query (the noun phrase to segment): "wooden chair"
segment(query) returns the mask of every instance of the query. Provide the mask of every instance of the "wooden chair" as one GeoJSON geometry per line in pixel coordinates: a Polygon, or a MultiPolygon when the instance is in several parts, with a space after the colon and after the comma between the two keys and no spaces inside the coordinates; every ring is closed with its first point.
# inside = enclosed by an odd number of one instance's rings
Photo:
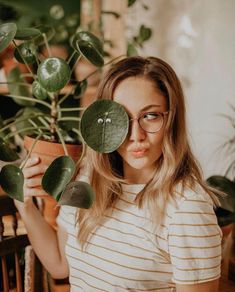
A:
{"type": "Polygon", "coordinates": [[[18,223],[18,217],[17,210],[12,199],[5,195],[1,195],[0,198],[0,254],[2,273],[2,283],[3,287],[2,288],[4,292],[10,291],[9,270],[8,271],[7,260],[12,255],[15,262],[14,272],[15,276],[16,292],[23,292],[22,269],[20,263],[20,252],[30,243],[26,234],[17,235],[18,223]],[[3,223],[4,219],[2,218],[8,218],[11,223],[12,235],[6,235],[4,231],[6,231],[3,223]],[[7,215],[9,217],[3,217],[7,215]]]}

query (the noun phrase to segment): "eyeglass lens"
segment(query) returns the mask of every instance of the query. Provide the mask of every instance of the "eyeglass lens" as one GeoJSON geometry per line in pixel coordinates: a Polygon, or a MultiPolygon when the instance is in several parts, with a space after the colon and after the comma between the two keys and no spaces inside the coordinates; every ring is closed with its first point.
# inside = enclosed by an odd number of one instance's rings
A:
{"type": "Polygon", "coordinates": [[[139,123],[142,129],[148,132],[156,132],[160,130],[163,124],[163,115],[162,115],[159,113],[147,113],[145,114],[139,118],[139,123]]]}

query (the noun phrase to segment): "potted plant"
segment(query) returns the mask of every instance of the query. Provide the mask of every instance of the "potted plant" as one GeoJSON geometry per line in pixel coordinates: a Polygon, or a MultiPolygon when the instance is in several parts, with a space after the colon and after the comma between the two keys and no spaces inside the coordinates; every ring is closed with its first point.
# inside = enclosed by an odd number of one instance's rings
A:
{"type": "MultiPolygon", "coordinates": [[[[214,175],[208,178],[207,181],[208,184],[222,191],[226,194],[224,197],[219,197],[220,205],[215,211],[218,221],[218,223],[221,228],[223,234],[223,238],[222,243],[225,243],[228,236],[232,231],[233,240],[235,245],[235,176],[234,171],[235,167],[235,159],[231,156],[234,155],[234,146],[235,138],[234,136],[226,142],[221,146],[227,150],[227,154],[231,155],[230,163],[227,168],[225,175],[214,175]]],[[[229,279],[235,281],[235,259],[231,257],[229,263],[229,268],[228,275],[229,279]]],[[[235,121],[233,117],[225,115],[222,115],[226,118],[232,123],[233,129],[235,125],[235,121]]],[[[234,112],[235,111],[235,107],[231,106],[234,112]]]]}
{"type": "MultiPolygon", "coordinates": [[[[231,156],[234,155],[234,146],[235,138],[234,136],[222,145],[223,149],[227,149],[226,155],[231,155],[230,161],[226,171],[224,175],[213,175],[207,179],[208,184],[224,192],[227,195],[224,197],[219,197],[220,202],[221,206],[217,208],[216,213],[218,220],[219,225],[223,228],[224,227],[231,224],[231,223],[235,222],[235,172],[234,174],[235,159],[231,156]]],[[[222,115],[232,123],[233,129],[235,125],[235,121],[233,117],[226,115],[222,115]]],[[[231,106],[231,107],[235,113],[235,107],[231,106]]]]}
{"type": "MultiPolygon", "coordinates": [[[[82,109],[79,105],[79,99],[85,91],[87,86],[87,78],[77,81],[73,79],[72,74],[75,66],[81,58],[85,58],[99,69],[104,65],[102,41],[88,31],[80,31],[74,34],[71,40],[72,55],[66,61],[58,57],[53,57],[50,53],[49,41],[53,35],[53,29],[45,27],[18,29],[15,23],[5,23],[0,26],[0,52],[9,46],[13,44],[15,48],[14,55],[17,61],[26,65],[28,73],[21,73],[17,67],[12,69],[7,78],[9,94],[4,97],[14,99],[22,108],[15,117],[4,121],[0,119],[0,160],[11,163],[3,166],[0,173],[0,184],[3,190],[15,199],[23,201],[23,185],[24,181],[22,169],[33,150],[43,140],[50,144],[49,148],[56,144],[61,144],[65,154],[56,158],[48,168],[42,180],[42,186],[44,190],[58,200],[75,173],[78,165],[84,153],[84,143],[80,131],[80,120],[79,113],[82,109]],[[27,136],[25,144],[29,147],[27,156],[18,168],[14,163],[19,157],[14,148],[14,143],[13,139],[16,135],[27,136]],[[70,156],[72,149],[70,144],[81,145],[81,154],[76,163],[70,156]],[[49,57],[43,56],[38,49],[41,45],[46,45],[49,57]]],[[[84,201],[79,203],[81,207],[88,208],[91,204],[94,196],[88,184],[81,186],[86,194],[84,201]]]]}

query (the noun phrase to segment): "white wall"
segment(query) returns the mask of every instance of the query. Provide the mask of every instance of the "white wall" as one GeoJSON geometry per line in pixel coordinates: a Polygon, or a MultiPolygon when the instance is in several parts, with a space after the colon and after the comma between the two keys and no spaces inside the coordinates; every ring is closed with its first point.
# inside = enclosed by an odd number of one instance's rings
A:
{"type": "Polygon", "coordinates": [[[182,81],[187,103],[189,131],[194,152],[201,163],[205,177],[215,174],[223,174],[229,162],[235,157],[223,151],[218,151],[219,146],[234,134],[234,130],[229,122],[219,114],[233,114],[229,102],[235,106],[235,0],[145,0],[135,4],[129,14],[127,22],[130,31],[134,32],[138,24],[144,23],[152,28],[154,32],[153,37],[146,44],[141,54],[161,57],[171,64],[182,81]],[[143,10],[141,2],[147,4],[151,9],[143,10]]]}

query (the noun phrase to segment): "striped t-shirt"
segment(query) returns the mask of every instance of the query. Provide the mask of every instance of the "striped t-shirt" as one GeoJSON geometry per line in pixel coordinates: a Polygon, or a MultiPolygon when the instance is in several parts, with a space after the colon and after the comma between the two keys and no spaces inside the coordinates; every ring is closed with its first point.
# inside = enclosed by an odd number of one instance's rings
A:
{"type": "Polygon", "coordinates": [[[208,195],[202,192],[196,193],[190,190],[177,198],[177,205],[169,203],[166,209],[166,216],[159,232],[155,230],[150,220],[146,219],[145,212],[137,207],[133,201],[137,194],[145,185],[123,185],[123,193],[112,212],[105,215],[103,221],[89,238],[87,247],[83,252],[77,240],[77,235],[80,227],[75,226],[76,216],[76,207],[62,206],[57,221],[58,225],[62,226],[67,230],[68,238],[65,251],[69,266],[71,291],[106,291],[110,292],[117,291],[175,291],[175,283],[186,284],[200,283],[220,278],[221,248],[221,232],[214,213],[212,201],[208,195]]]}

